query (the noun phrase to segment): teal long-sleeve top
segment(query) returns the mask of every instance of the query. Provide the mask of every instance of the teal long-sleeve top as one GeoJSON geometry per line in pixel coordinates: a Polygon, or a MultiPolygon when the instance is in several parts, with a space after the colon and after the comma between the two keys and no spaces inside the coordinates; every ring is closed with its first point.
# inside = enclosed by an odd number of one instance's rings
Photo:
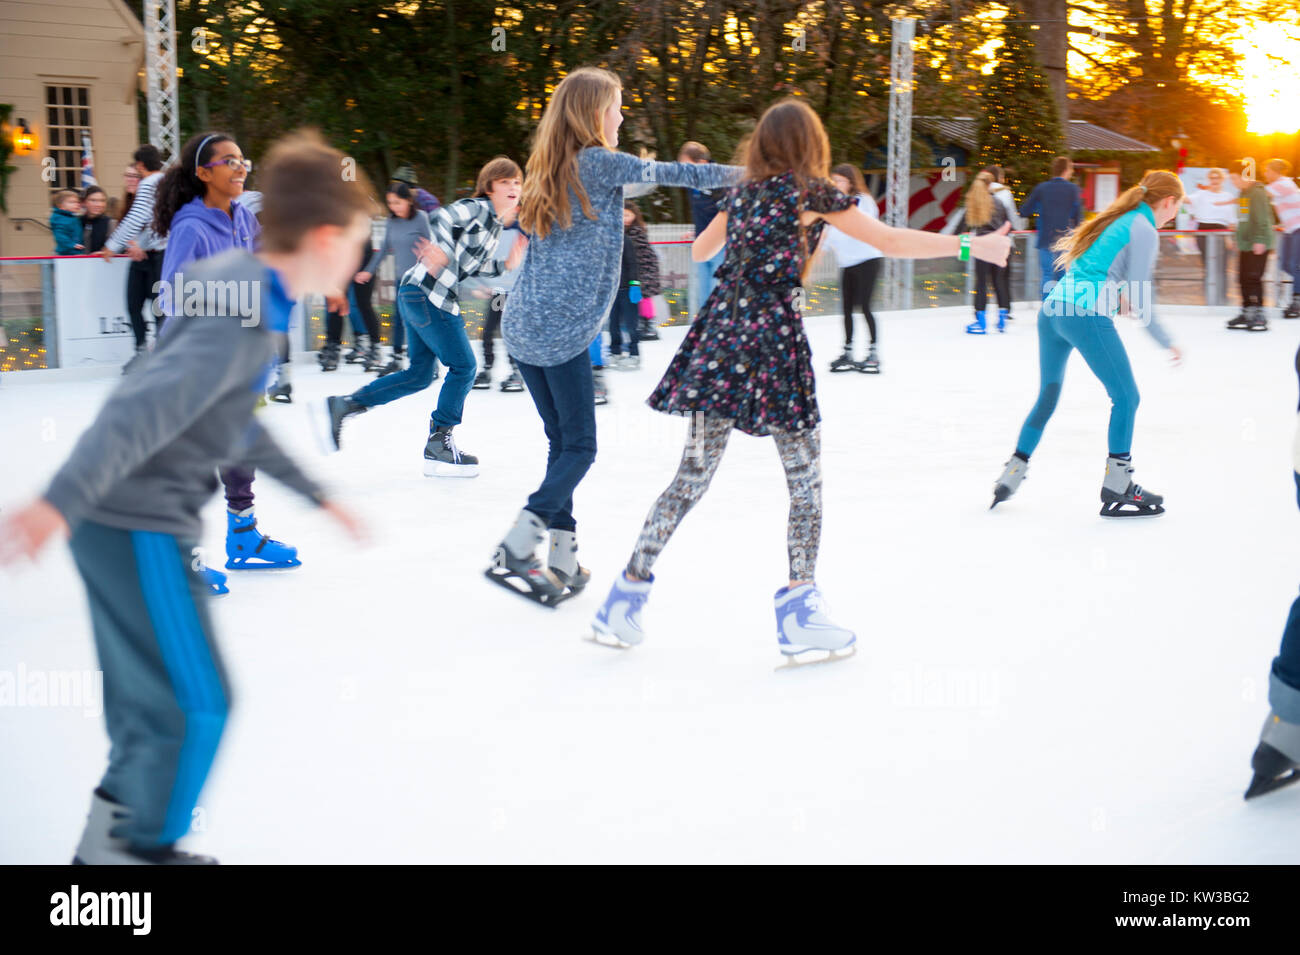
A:
{"type": "Polygon", "coordinates": [[[1069,305],[1077,311],[1090,312],[1113,317],[1119,309],[1121,293],[1125,295],[1133,314],[1161,346],[1167,348],[1172,344],[1171,336],[1158,319],[1155,307],[1154,269],[1158,252],[1158,234],[1152,209],[1146,202],[1140,202],[1136,208],[1121,215],[1107,226],[1084,253],[1073,262],[1062,280],[1053,289],[1044,303],[1044,307],[1062,309],[1069,305]]]}

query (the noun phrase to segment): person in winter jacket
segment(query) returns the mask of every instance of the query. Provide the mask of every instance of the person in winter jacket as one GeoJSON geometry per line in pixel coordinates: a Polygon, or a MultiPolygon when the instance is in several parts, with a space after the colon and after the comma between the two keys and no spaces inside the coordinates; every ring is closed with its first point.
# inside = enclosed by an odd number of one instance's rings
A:
{"type": "Polygon", "coordinates": [[[83,235],[82,242],[86,252],[92,254],[100,251],[104,246],[114,226],[114,220],[107,215],[108,198],[105,190],[97,186],[91,186],[85,192],[82,201],[85,211],[83,219],[83,235]]]}
{"type": "MultiPolygon", "coordinates": [[[[167,242],[162,265],[159,300],[166,315],[183,318],[195,307],[206,307],[207,294],[194,295],[194,286],[185,279],[185,267],[233,248],[253,252],[261,230],[257,218],[239,201],[252,166],[231,136],[216,131],[195,135],[183,147],[179,160],[168,169],[156,190],[152,231],[167,242]]],[[[289,569],[301,565],[296,548],[261,535],[254,513],[254,469],[230,465],[219,471],[227,499],[226,570],[289,569]]],[[[213,570],[205,574],[214,594],[226,593],[225,576],[213,570]]],[[[234,289],[241,300],[252,290],[234,289]]],[[[168,326],[159,334],[167,336],[168,326]]]]}
{"type": "Polygon", "coordinates": [[[1243,312],[1227,322],[1227,328],[1263,331],[1268,329],[1263,307],[1263,278],[1269,254],[1274,246],[1273,216],[1268,193],[1263,185],[1253,179],[1252,171],[1243,162],[1242,169],[1230,173],[1231,182],[1239,192],[1236,239],[1239,259],[1238,264],[1239,281],[1243,312]]]}
{"type": "Polygon", "coordinates": [[[82,243],[83,227],[81,215],[81,203],[76,193],[71,190],[61,190],[52,197],[52,208],[49,223],[55,242],[55,254],[60,256],[80,254],[86,249],[82,243]]]}
{"type": "Polygon", "coordinates": [[[1052,179],[1036,185],[1020,209],[1020,215],[1027,221],[1036,215],[1037,244],[1042,282],[1042,296],[1045,301],[1053,284],[1062,280],[1064,272],[1056,268],[1056,253],[1052,250],[1057,241],[1081,222],[1082,198],[1078,186],[1069,181],[1073,174],[1073,164],[1067,156],[1057,156],[1051,163],[1052,179]]]}

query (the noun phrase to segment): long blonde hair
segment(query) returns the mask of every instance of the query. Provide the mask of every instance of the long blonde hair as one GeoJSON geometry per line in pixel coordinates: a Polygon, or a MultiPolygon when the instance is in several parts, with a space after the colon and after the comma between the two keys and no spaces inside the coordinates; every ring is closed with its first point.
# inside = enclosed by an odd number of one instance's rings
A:
{"type": "Polygon", "coordinates": [[[1105,210],[1092,219],[1060,238],[1051,248],[1058,253],[1055,265],[1056,269],[1066,269],[1085,252],[1109,225],[1119,217],[1136,208],[1144,200],[1151,208],[1167,197],[1184,198],[1184,189],[1181,181],[1175,173],[1165,170],[1148,170],[1143,176],[1140,182],[1119,195],[1105,210]]]}
{"type": "Polygon", "coordinates": [[[967,224],[973,226],[982,226],[987,224],[991,221],[993,214],[993,198],[988,185],[995,180],[993,174],[986,169],[977,174],[965,197],[965,219],[967,224]]]}
{"type": "Polygon", "coordinates": [[[544,112],[535,135],[520,199],[519,224],[524,231],[545,239],[553,227],[569,228],[573,222],[569,194],[570,189],[578,197],[584,216],[594,220],[596,215],[579,177],[576,158],[581,149],[593,146],[611,147],[604,134],[604,116],[622,89],[621,79],[612,72],[597,67],[582,67],[570,73],[558,84],[544,112]]]}

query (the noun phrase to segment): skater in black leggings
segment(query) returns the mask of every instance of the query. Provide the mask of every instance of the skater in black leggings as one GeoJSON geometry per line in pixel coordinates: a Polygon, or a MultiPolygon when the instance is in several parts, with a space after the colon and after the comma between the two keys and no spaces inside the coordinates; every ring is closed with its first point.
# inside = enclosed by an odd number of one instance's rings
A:
{"type": "MultiPolygon", "coordinates": [[[[353,350],[342,360],[349,364],[361,364],[366,372],[378,370],[381,366],[379,321],[372,305],[374,285],[372,281],[360,282],[354,276],[347,291],[345,312],[339,309],[344,307],[343,301],[327,300],[329,308],[326,317],[326,342],[318,356],[323,371],[333,371],[338,367],[342,341],[343,319],[345,315],[349,318],[353,333],[353,350]]],[[[366,266],[375,252],[368,237],[361,250],[362,254],[358,273],[366,266]]]]}
{"type": "MultiPolygon", "coordinates": [[[[843,354],[831,364],[832,372],[857,370],[869,373],[879,373],[880,365],[877,353],[877,324],[871,309],[871,301],[883,258],[877,249],[844,234],[830,225],[825,230],[825,242],[834,250],[837,261],[841,268],[840,286],[844,315],[845,343],[843,354]],[[854,309],[862,311],[869,334],[869,346],[864,360],[860,363],[853,360],[854,309]]],[[[874,199],[867,190],[861,171],[851,163],[834,166],[830,179],[841,193],[856,197],[858,208],[871,218],[879,218],[878,209],[874,199]]]]}

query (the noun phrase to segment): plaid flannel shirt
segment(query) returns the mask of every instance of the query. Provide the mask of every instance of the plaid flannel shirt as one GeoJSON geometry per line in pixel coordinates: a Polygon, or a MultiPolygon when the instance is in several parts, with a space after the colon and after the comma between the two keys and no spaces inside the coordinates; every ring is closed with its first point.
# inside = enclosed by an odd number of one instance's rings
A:
{"type": "Polygon", "coordinates": [[[400,285],[419,285],[435,307],[452,315],[460,315],[457,293],[460,282],[473,276],[490,277],[501,274],[503,264],[494,257],[502,226],[488,198],[466,198],[440,208],[429,214],[434,243],[448,256],[448,264],[434,275],[419,261],[403,275],[400,285]]]}

